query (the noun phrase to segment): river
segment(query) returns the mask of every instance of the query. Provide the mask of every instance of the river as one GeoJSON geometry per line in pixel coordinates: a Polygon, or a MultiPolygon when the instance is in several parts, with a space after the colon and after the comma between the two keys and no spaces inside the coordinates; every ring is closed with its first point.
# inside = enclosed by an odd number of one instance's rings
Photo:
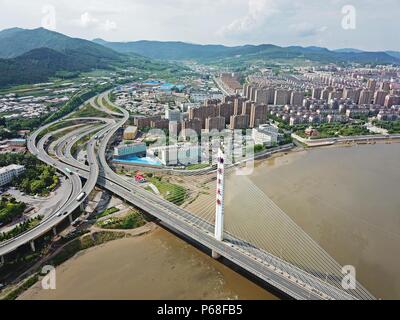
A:
{"type": "MultiPolygon", "coordinates": [[[[400,204],[400,144],[383,144],[361,145],[349,147],[331,147],[295,153],[284,156],[272,158],[258,165],[250,180],[276,203],[288,216],[342,265],[353,265],[357,272],[357,280],[378,298],[389,299],[400,299],[400,204]]],[[[241,197],[246,199],[246,192],[241,192],[241,197]]]]}
{"type": "Polygon", "coordinates": [[[194,299],[258,299],[273,300],[277,298],[240,275],[163,229],[159,228],[150,234],[138,237],[117,240],[88,250],[77,255],[56,269],[56,290],[42,290],[40,282],[23,294],[19,299],[60,299],[64,300],[79,299],[120,299],[124,300],[137,299],[162,299],[171,300],[194,299]]]}

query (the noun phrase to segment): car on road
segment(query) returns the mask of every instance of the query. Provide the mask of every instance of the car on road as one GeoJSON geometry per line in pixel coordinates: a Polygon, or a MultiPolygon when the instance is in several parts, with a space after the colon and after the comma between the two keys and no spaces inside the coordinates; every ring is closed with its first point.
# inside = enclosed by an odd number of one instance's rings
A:
{"type": "Polygon", "coordinates": [[[82,200],[86,195],[85,191],[84,193],[83,191],[76,199],[78,202],[82,200]]]}

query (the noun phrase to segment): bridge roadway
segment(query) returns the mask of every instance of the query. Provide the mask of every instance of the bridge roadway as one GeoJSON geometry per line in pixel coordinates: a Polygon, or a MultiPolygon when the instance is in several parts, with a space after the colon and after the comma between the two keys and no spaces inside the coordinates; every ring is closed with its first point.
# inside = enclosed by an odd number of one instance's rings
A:
{"type": "MultiPolygon", "coordinates": [[[[213,226],[188,212],[160,198],[127,181],[113,172],[108,166],[105,156],[106,144],[119,126],[117,124],[100,143],[99,152],[99,157],[101,164],[99,184],[124,199],[161,220],[169,227],[178,231],[192,239],[220,253],[225,257],[292,297],[298,299],[354,299],[351,295],[318,279],[299,269],[239,239],[227,233],[224,243],[219,242],[214,239],[213,226]],[[206,226],[201,229],[199,225],[206,226]]],[[[77,169],[80,175],[84,177],[87,173],[88,168],[67,153],[60,160],[77,169]]],[[[56,152],[59,157],[60,152],[56,152]]]]}

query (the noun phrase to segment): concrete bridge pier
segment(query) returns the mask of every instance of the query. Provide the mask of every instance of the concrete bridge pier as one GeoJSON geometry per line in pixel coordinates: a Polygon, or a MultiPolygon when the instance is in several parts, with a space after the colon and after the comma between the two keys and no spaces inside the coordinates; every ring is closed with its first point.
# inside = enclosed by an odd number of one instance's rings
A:
{"type": "Polygon", "coordinates": [[[68,216],[70,224],[74,223],[73,222],[72,214],[71,214],[68,216]]]}
{"type": "Polygon", "coordinates": [[[0,256],[0,267],[2,267],[5,263],[5,261],[4,256],[0,256]]]}
{"type": "Polygon", "coordinates": [[[217,260],[221,258],[221,255],[215,251],[213,249],[212,252],[212,258],[217,260]]]}
{"type": "Polygon", "coordinates": [[[57,231],[56,227],[52,227],[54,228],[52,229],[54,237],[58,236],[57,235],[57,231]]]}
{"type": "Polygon", "coordinates": [[[34,252],[36,251],[34,240],[30,241],[31,250],[34,252]]]}

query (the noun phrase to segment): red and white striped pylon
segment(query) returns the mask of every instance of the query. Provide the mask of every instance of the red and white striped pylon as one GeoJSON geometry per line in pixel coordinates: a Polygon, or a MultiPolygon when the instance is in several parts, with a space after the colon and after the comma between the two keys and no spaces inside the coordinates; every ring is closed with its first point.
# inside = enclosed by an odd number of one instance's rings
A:
{"type": "Polygon", "coordinates": [[[225,158],[222,149],[218,149],[217,167],[217,171],[216,206],[215,229],[215,238],[219,241],[223,241],[224,223],[224,201],[225,167],[225,158]]]}

